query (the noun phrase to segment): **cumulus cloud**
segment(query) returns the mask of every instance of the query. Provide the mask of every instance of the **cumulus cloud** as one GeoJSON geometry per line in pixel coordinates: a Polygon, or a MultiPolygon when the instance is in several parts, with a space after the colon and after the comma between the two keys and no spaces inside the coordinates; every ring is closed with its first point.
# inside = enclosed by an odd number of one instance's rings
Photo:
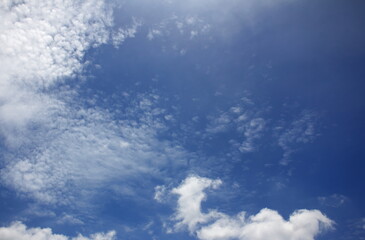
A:
{"type": "Polygon", "coordinates": [[[183,181],[180,186],[172,190],[173,193],[178,195],[178,202],[175,215],[173,219],[176,223],[174,227],[176,231],[181,230],[185,227],[192,234],[203,240],[226,240],[230,239],[251,240],[268,240],[266,239],[279,240],[287,239],[296,240],[312,240],[321,232],[332,227],[334,222],[317,210],[305,210],[307,209],[298,210],[291,214],[287,221],[276,211],[265,208],[255,215],[249,216],[243,211],[234,216],[230,216],[215,210],[210,210],[206,213],[201,211],[201,204],[206,198],[205,190],[209,188],[216,188],[221,184],[221,180],[214,180],[197,176],[190,176],[183,181]]]}
{"type": "Polygon", "coordinates": [[[178,222],[175,226],[176,229],[180,229],[184,226],[188,226],[189,231],[193,232],[198,224],[205,223],[216,216],[216,212],[210,212],[209,214],[205,214],[201,212],[201,202],[206,198],[206,194],[202,191],[208,187],[217,188],[221,184],[221,180],[213,180],[206,178],[194,177],[190,177],[184,180],[184,181],[179,187],[172,190],[172,193],[179,195],[177,212],[175,218],[178,222]]]}
{"type": "Polygon", "coordinates": [[[27,228],[27,226],[20,222],[14,222],[8,227],[0,227],[0,240],[115,240],[116,231],[112,231],[105,233],[97,233],[93,234],[88,237],[84,237],[84,236],[80,234],[76,237],[69,237],[64,235],[52,233],[52,229],[48,228],[27,228]]]}

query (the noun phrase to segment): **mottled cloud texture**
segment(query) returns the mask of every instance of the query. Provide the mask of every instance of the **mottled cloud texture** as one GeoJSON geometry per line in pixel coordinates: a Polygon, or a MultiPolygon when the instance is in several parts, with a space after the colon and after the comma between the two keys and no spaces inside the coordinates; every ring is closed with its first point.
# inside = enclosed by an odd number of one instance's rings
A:
{"type": "Polygon", "coordinates": [[[110,180],[116,181],[127,178],[138,178],[139,173],[145,174],[158,171],[159,167],[173,160],[178,166],[186,153],[181,147],[158,139],[158,130],[166,127],[159,118],[163,119],[163,110],[156,108],[158,96],[147,95],[134,97],[122,120],[116,120],[111,112],[93,106],[85,108],[84,100],[76,90],[71,88],[69,82],[75,81],[74,77],[82,72],[88,63],[84,59],[85,53],[91,48],[107,43],[119,44],[129,37],[133,37],[141,23],[135,20],[133,26],[124,30],[113,30],[113,19],[111,7],[104,0],[73,0],[55,1],[1,1],[0,6],[0,14],[2,18],[0,25],[0,105],[0,132],[5,148],[3,152],[4,163],[0,176],[4,185],[15,190],[21,195],[49,204],[75,204],[74,198],[78,198],[77,204],[82,204],[83,200],[107,185],[110,180]]]}

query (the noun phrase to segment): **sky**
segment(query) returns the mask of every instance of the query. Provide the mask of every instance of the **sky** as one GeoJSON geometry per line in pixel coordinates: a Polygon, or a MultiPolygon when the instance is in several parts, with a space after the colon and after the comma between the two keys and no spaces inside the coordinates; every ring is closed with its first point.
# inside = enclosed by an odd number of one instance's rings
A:
{"type": "Polygon", "coordinates": [[[180,240],[342,240],[365,239],[364,175],[365,109],[365,59],[364,2],[359,0],[188,0],[184,1],[174,0],[0,0],[0,240],[180,240]]]}

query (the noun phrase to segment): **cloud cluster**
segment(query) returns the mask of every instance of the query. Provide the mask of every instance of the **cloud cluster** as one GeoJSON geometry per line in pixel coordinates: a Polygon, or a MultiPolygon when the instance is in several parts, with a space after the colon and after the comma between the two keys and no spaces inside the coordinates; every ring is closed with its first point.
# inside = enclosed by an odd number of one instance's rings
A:
{"type": "MultiPolygon", "coordinates": [[[[49,172],[61,179],[53,168],[60,167],[64,168],[66,163],[62,163],[62,159],[54,159],[59,165],[48,164],[52,157],[44,149],[53,149],[50,145],[60,132],[80,124],[74,116],[75,111],[70,105],[69,97],[74,95],[71,91],[55,90],[51,88],[81,71],[84,65],[83,56],[88,49],[107,42],[109,35],[109,29],[112,25],[112,12],[103,0],[93,0],[81,1],[75,0],[57,1],[14,1],[9,0],[0,2],[0,14],[2,18],[0,25],[0,60],[2,64],[0,68],[0,131],[3,142],[6,147],[2,153],[6,152],[10,153],[4,156],[5,166],[1,173],[3,183],[11,182],[10,186],[14,187],[21,192],[37,192],[47,183],[48,175],[40,174],[29,174],[36,172],[40,173],[49,172]]],[[[48,186],[52,188],[57,186],[48,186]]],[[[52,146],[56,148],[60,146],[52,146]]]]}
{"type": "Polygon", "coordinates": [[[34,1],[27,0],[23,1],[2,1],[0,4],[0,10],[2,18],[0,25],[0,57],[2,64],[0,71],[2,79],[9,76],[12,80],[17,79],[24,84],[37,87],[49,86],[60,77],[67,77],[80,70],[82,66],[82,59],[86,50],[92,46],[94,47],[107,42],[109,36],[109,32],[108,28],[112,26],[113,21],[111,12],[103,0],[89,0],[85,1],[73,0],[60,1],[56,0],[46,1],[34,1]]]}
{"type": "Polygon", "coordinates": [[[186,153],[179,145],[159,139],[158,131],[164,127],[163,122],[155,119],[164,119],[163,111],[155,106],[158,97],[154,96],[135,97],[128,111],[117,121],[112,113],[94,106],[86,107],[82,99],[75,90],[70,87],[65,80],[81,72],[86,63],[83,58],[87,50],[113,40],[115,44],[119,44],[127,37],[132,37],[141,23],[136,20],[130,28],[112,33],[113,18],[110,6],[103,0],[29,1],[13,1],[0,2],[0,14],[2,18],[0,25],[0,61],[5,64],[0,65],[0,128],[2,151],[2,167],[0,174],[2,184],[14,189],[21,195],[32,198],[43,203],[53,203],[70,204],[81,203],[100,188],[105,187],[111,180],[116,182],[148,173],[158,173],[160,167],[174,161],[174,165],[179,166],[186,153]],[[74,201],[77,194],[79,201],[74,201]]]}
{"type": "Polygon", "coordinates": [[[42,123],[42,121],[49,119],[54,112],[62,112],[65,104],[64,100],[49,93],[49,88],[63,82],[65,78],[73,77],[76,73],[80,72],[85,64],[83,58],[86,51],[90,48],[107,42],[109,37],[109,29],[113,23],[111,10],[103,0],[89,0],[85,1],[73,0],[60,1],[56,0],[46,1],[32,1],[28,0],[22,1],[10,0],[0,2],[0,13],[2,20],[0,24],[0,59],[2,63],[0,67],[0,130],[8,145],[19,147],[19,141],[26,138],[17,137],[18,132],[26,132],[29,124],[42,123]]]}
{"type": "Polygon", "coordinates": [[[48,228],[27,228],[27,226],[20,222],[14,222],[8,227],[0,227],[0,240],[115,240],[116,231],[111,231],[107,233],[97,233],[93,234],[88,237],[84,237],[84,236],[80,234],[76,237],[71,238],[65,235],[57,234],[52,233],[52,229],[48,228]]]}
{"type": "Polygon", "coordinates": [[[249,240],[268,240],[266,239],[279,240],[287,239],[296,240],[312,240],[321,232],[332,227],[334,222],[317,210],[298,210],[291,214],[287,221],[276,211],[265,208],[255,215],[247,216],[245,212],[241,212],[235,216],[230,216],[215,210],[210,210],[206,213],[201,211],[201,204],[206,198],[205,190],[209,188],[216,188],[221,184],[221,180],[213,180],[196,176],[190,176],[183,181],[180,186],[172,190],[173,193],[178,195],[178,202],[174,221],[177,221],[173,228],[177,231],[186,227],[190,233],[196,235],[199,239],[206,240],[226,240],[230,239],[249,240]]]}

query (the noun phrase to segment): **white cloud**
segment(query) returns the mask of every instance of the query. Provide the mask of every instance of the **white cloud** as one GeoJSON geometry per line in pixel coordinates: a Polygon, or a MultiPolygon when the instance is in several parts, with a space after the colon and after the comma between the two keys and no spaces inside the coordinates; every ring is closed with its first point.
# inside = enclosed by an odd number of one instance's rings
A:
{"type": "Polygon", "coordinates": [[[241,212],[234,216],[230,216],[215,210],[210,210],[206,213],[201,211],[201,203],[206,199],[206,195],[204,191],[208,188],[216,188],[222,182],[219,180],[213,180],[196,176],[191,176],[184,180],[180,186],[171,191],[179,196],[176,212],[174,219],[177,223],[175,225],[175,230],[181,230],[186,226],[191,234],[195,234],[199,239],[206,240],[226,240],[230,239],[251,240],[281,240],[285,239],[296,240],[313,240],[321,231],[332,228],[333,222],[318,210],[297,210],[286,220],[276,211],[265,208],[261,210],[258,214],[247,217],[245,212],[241,212]]]}
{"type": "Polygon", "coordinates": [[[18,133],[25,132],[30,124],[37,124],[42,125],[44,120],[49,119],[54,112],[61,112],[64,107],[64,100],[47,93],[50,87],[63,82],[65,78],[74,76],[81,71],[84,65],[83,58],[85,53],[90,47],[94,47],[107,42],[109,35],[109,29],[112,25],[112,14],[108,7],[103,0],[88,0],[84,1],[74,0],[60,1],[56,0],[46,1],[0,1],[0,15],[2,20],[0,24],[0,82],[0,130],[8,145],[18,147],[26,138],[16,137],[18,133]]]}
{"type": "MultiPolygon", "coordinates": [[[[70,0],[62,1],[26,1],[1,1],[0,6],[0,13],[2,20],[0,24],[0,60],[2,64],[0,68],[0,132],[10,153],[14,152],[18,157],[11,156],[7,158],[1,176],[7,182],[14,180],[11,185],[21,192],[38,192],[39,198],[49,198],[44,192],[39,192],[46,184],[48,179],[44,172],[52,173],[55,165],[48,165],[49,157],[44,157],[41,147],[46,148],[53,138],[56,129],[63,131],[76,120],[67,118],[66,114],[72,111],[67,105],[67,99],[71,93],[64,93],[60,90],[54,94],[49,94],[49,88],[62,81],[67,77],[71,77],[82,70],[83,64],[82,59],[86,50],[106,42],[109,35],[108,29],[112,24],[111,12],[103,0],[74,1],[70,0]],[[22,149],[29,149],[24,152],[28,157],[22,156],[22,149]],[[39,161],[42,157],[47,160],[39,161]],[[42,174],[34,174],[35,171],[42,174]]],[[[56,174],[56,178],[63,177],[56,174]]],[[[47,186],[51,189],[55,186],[47,186]]]]}
{"type": "Polygon", "coordinates": [[[191,232],[195,230],[198,224],[205,223],[215,216],[216,216],[215,212],[210,212],[209,214],[205,214],[201,212],[201,202],[207,197],[203,190],[210,187],[213,188],[217,188],[221,184],[221,180],[213,180],[206,178],[202,178],[193,176],[185,179],[179,187],[172,190],[172,193],[179,195],[177,212],[175,218],[178,222],[175,226],[176,229],[180,229],[185,226],[188,226],[189,231],[191,232]]]}
{"type": "Polygon", "coordinates": [[[85,1],[73,0],[59,1],[55,0],[47,1],[8,1],[0,3],[0,11],[2,18],[0,25],[0,57],[2,64],[0,71],[1,77],[3,82],[4,77],[12,77],[12,81],[16,78],[22,84],[29,86],[40,87],[48,86],[55,82],[59,77],[67,77],[80,70],[82,66],[81,61],[85,51],[92,46],[96,46],[107,42],[109,35],[108,27],[112,26],[112,19],[111,12],[107,10],[105,2],[101,0],[89,0],[85,1]]]}
{"type": "MultiPolygon", "coordinates": [[[[4,139],[3,160],[0,175],[3,185],[14,189],[21,195],[46,203],[76,204],[75,197],[79,197],[78,204],[101,187],[110,186],[106,183],[112,180],[120,181],[144,173],[159,174],[159,167],[172,162],[174,166],[181,166],[186,153],[179,145],[158,139],[158,131],[165,127],[162,114],[164,110],[155,106],[158,96],[149,96],[137,97],[134,104],[123,116],[123,120],[117,121],[109,111],[93,108],[85,108],[76,91],[64,84],[65,78],[71,78],[82,71],[85,64],[83,57],[88,49],[107,43],[113,23],[112,12],[104,0],[26,1],[1,1],[0,6],[0,61],[4,64],[0,65],[0,135],[4,139]]],[[[118,32],[112,40],[117,44],[126,37],[133,37],[140,22],[135,21],[132,27],[118,32]]]]}
{"type": "Polygon", "coordinates": [[[76,237],[71,238],[65,235],[57,234],[52,233],[52,229],[48,228],[27,228],[27,226],[20,222],[14,222],[8,227],[0,227],[0,240],[115,240],[116,231],[111,231],[107,233],[97,233],[93,234],[88,237],[84,237],[84,236],[80,234],[76,237]]]}

